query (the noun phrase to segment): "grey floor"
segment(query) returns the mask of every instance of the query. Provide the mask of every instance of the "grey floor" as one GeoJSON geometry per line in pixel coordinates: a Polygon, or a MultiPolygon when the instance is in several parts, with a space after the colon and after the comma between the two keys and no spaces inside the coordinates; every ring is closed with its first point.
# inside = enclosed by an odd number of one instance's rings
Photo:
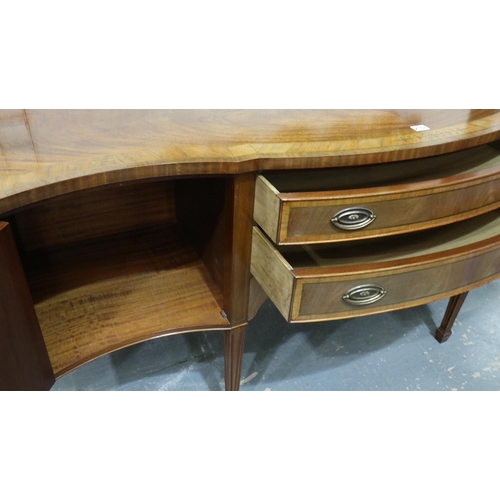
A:
{"type": "MultiPolygon", "coordinates": [[[[470,292],[454,326],[451,338],[443,344],[437,343],[431,334],[442,319],[447,300],[401,311],[353,319],[302,325],[288,325],[271,302],[266,302],[248,328],[243,365],[241,391],[481,391],[500,390],[500,280],[470,292]]],[[[57,380],[53,390],[113,391],[190,391],[223,390],[223,345],[221,332],[203,332],[161,338],[127,348],[100,358],[57,380]]]]}

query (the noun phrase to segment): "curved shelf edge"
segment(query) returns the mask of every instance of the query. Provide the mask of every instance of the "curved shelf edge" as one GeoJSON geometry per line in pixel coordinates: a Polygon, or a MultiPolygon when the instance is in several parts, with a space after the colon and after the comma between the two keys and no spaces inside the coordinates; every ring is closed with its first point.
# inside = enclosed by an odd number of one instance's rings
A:
{"type": "Polygon", "coordinates": [[[118,345],[109,345],[104,349],[99,351],[97,350],[91,355],[81,359],[68,366],[58,367],[54,371],[55,378],[58,379],[79,368],[99,358],[126,348],[135,345],[141,344],[148,341],[179,334],[194,333],[213,331],[226,331],[231,329],[230,323],[226,321],[225,323],[216,325],[210,325],[195,327],[189,327],[184,329],[180,328],[173,331],[170,330],[150,335],[146,338],[137,339],[129,342],[118,345]]]}

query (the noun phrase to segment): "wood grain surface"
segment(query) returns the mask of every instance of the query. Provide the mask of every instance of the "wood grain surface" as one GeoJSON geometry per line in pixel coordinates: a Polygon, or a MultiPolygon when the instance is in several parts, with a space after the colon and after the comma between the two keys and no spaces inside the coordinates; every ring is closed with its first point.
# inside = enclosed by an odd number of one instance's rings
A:
{"type": "MultiPolygon", "coordinates": [[[[23,273],[8,226],[0,224],[0,236],[8,240],[3,272],[14,273],[12,286],[0,285],[4,306],[2,314],[5,341],[24,313],[31,328],[20,327],[24,336],[7,345],[8,354],[19,351],[22,359],[42,360],[37,373],[26,376],[41,387],[52,383],[52,372],[45,376],[40,348],[45,345],[56,377],[101,355],[158,336],[202,330],[225,330],[226,388],[238,389],[247,320],[263,298],[262,290],[250,297],[250,267],[267,295],[272,296],[281,312],[292,321],[315,321],[332,317],[333,288],[376,277],[396,285],[397,300],[372,310],[380,312],[458,294],[494,278],[500,271],[500,236],[484,216],[476,217],[480,228],[467,227],[459,248],[436,237],[427,253],[416,240],[400,254],[401,246],[395,239],[390,242],[388,254],[356,246],[351,256],[342,256],[342,246],[334,260],[312,248],[301,256],[292,248],[284,258],[264,236],[251,240],[255,181],[258,172],[355,168],[359,174],[383,171],[375,166],[386,162],[385,175],[402,167],[396,163],[443,155],[416,168],[435,177],[427,189],[450,190],[436,185],[448,167],[433,165],[455,151],[467,156],[473,149],[500,139],[500,110],[0,110],[0,216],[12,220],[22,257],[23,273]],[[33,302],[44,339],[36,335],[34,354],[25,340],[34,332],[33,302]],[[311,267],[294,264],[304,256],[314,263],[311,267]],[[11,305],[10,288],[23,299],[11,305]],[[418,133],[410,127],[424,123],[429,129],[418,133]],[[25,272],[31,293],[23,283],[25,272]]],[[[494,171],[471,164],[456,176],[472,215],[494,207],[499,186],[494,171]]],[[[280,201],[258,195],[256,203],[274,212],[266,215],[268,226],[294,216],[274,213],[280,201]]],[[[387,185],[380,179],[382,186],[371,186],[371,194],[401,197],[401,186],[387,185]]],[[[344,195],[359,199],[365,186],[353,186],[353,169],[344,195]]],[[[4,378],[12,385],[18,378],[15,365],[8,365],[4,378]]],[[[343,317],[365,312],[336,310],[343,317]]],[[[290,200],[300,198],[301,193],[288,193],[290,200]]],[[[494,157],[498,152],[482,148],[494,157]]]]}
{"type": "Polygon", "coordinates": [[[54,376],[30,293],[9,225],[0,221],[0,391],[9,390],[48,390],[55,382],[54,376]]]}
{"type": "Polygon", "coordinates": [[[225,391],[238,391],[240,386],[242,363],[246,330],[246,325],[241,326],[224,332],[224,350],[225,372],[225,391]]]}
{"type": "Polygon", "coordinates": [[[173,193],[173,181],[159,181],[133,184],[106,186],[71,193],[46,200],[16,214],[15,219],[20,242],[24,251],[29,251],[76,242],[113,234],[165,224],[174,224],[176,220],[176,210],[173,193]]]}
{"type": "Polygon", "coordinates": [[[367,273],[349,281],[346,276],[343,281],[313,280],[297,280],[296,297],[290,315],[290,322],[304,322],[346,318],[390,311],[419,305],[446,298],[455,294],[459,294],[497,279],[500,274],[500,239],[494,250],[472,253],[468,256],[457,259],[449,259],[437,265],[415,267],[393,273],[367,273]],[[368,284],[373,284],[383,287],[387,293],[380,301],[366,306],[350,306],[341,299],[351,288],[368,284]]]}
{"type": "Polygon", "coordinates": [[[251,272],[267,295],[270,297],[277,308],[286,319],[288,319],[291,305],[295,282],[293,272],[293,268],[288,262],[256,226],[253,230],[251,262],[251,272]]]}
{"type": "Polygon", "coordinates": [[[256,188],[255,220],[276,244],[294,244],[363,239],[424,229],[458,221],[492,210],[500,206],[500,151],[489,146],[483,146],[432,158],[365,167],[316,171],[305,171],[259,176],[256,188]],[[362,207],[370,210],[377,216],[368,226],[357,230],[343,230],[335,227],[330,221],[339,211],[353,207],[362,207]]]}
{"type": "Polygon", "coordinates": [[[387,238],[376,243],[365,242],[296,247],[284,247],[281,253],[263,234],[258,228],[254,228],[254,238],[252,258],[252,273],[286,319],[292,322],[327,320],[358,316],[413,306],[460,293],[495,279],[500,272],[500,212],[496,211],[462,222],[412,235],[387,238]],[[387,290],[387,296],[370,306],[354,307],[343,302],[342,297],[352,287],[374,284],[387,290]]]}
{"type": "Polygon", "coordinates": [[[25,259],[26,272],[40,323],[56,378],[99,356],[129,345],[164,335],[189,331],[228,329],[230,324],[221,312],[222,294],[196,253],[172,226],[159,226],[47,249],[29,254],[25,259]]]}
{"type": "Polygon", "coordinates": [[[49,197],[94,186],[165,176],[242,173],[256,170],[337,167],[402,160],[455,151],[487,143],[500,138],[500,112],[493,110],[6,110],[0,112],[0,171],[3,175],[0,187],[0,214],[49,197]],[[417,132],[409,127],[424,123],[430,130],[417,132]]]}

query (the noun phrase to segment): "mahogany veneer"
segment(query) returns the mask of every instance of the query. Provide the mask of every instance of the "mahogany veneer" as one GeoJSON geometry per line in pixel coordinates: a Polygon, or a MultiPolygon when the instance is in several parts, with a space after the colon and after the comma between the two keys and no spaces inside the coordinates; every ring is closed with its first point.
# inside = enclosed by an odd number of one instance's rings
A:
{"type": "Polygon", "coordinates": [[[26,259],[26,272],[40,323],[55,375],[60,377],[72,369],[101,355],[141,341],[183,331],[227,329],[231,326],[221,310],[222,295],[196,253],[188,243],[170,227],[160,226],[149,229],[126,233],[74,245],[69,245],[31,254],[26,259]]]}
{"type": "Polygon", "coordinates": [[[500,156],[496,142],[500,139],[500,112],[496,110],[0,110],[0,284],[0,389],[49,389],[56,378],[98,356],[153,337],[206,330],[222,330],[224,337],[225,378],[227,391],[239,389],[246,325],[268,295],[290,321],[316,321],[403,308],[445,297],[453,297],[435,338],[446,341],[467,291],[499,276],[500,234],[496,209],[500,206],[500,156]],[[337,227],[337,210],[347,222],[374,212],[366,226],[352,231],[337,227]],[[424,123],[429,129],[419,133],[410,127],[424,123]]]}
{"type": "Polygon", "coordinates": [[[447,297],[486,283],[498,277],[500,273],[500,212],[496,211],[477,218],[420,234],[393,238],[389,241],[370,242],[354,247],[350,245],[336,245],[293,248],[280,253],[258,228],[254,229],[252,264],[252,272],[286,319],[291,322],[304,322],[352,317],[378,313],[417,305],[447,297]],[[346,303],[343,299],[349,289],[370,284],[382,287],[387,293],[376,302],[359,305],[346,303]]]}
{"type": "Polygon", "coordinates": [[[55,381],[53,373],[36,315],[33,309],[33,302],[26,281],[9,226],[5,223],[0,223],[0,354],[1,358],[0,369],[0,390],[20,390],[27,389],[38,390],[49,389],[55,381]]]}
{"type": "Polygon", "coordinates": [[[314,243],[372,238],[438,226],[472,217],[500,207],[500,151],[490,146],[485,146],[429,159],[393,163],[383,168],[379,165],[360,168],[336,169],[323,171],[277,174],[258,177],[256,187],[255,220],[276,244],[314,243]],[[376,216],[370,224],[357,231],[346,231],[335,227],[331,222],[332,217],[341,210],[359,206],[370,209],[376,216]]]}

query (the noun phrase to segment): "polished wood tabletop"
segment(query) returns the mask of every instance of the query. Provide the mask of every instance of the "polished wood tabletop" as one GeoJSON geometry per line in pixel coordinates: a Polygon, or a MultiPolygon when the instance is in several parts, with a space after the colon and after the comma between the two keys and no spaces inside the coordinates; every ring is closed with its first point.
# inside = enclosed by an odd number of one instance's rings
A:
{"type": "Polygon", "coordinates": [[[500,138],[500,111],[496,110],[2,110],[0,114],[0,214],[55,195],[101,185],[156,177],[203,174],[234,174],[258,170],[335,167],[403,160],[450,152],[483,144],[500,138]],[[411,126],[425,125],[425,130],[414,130],[411,126]]]}

